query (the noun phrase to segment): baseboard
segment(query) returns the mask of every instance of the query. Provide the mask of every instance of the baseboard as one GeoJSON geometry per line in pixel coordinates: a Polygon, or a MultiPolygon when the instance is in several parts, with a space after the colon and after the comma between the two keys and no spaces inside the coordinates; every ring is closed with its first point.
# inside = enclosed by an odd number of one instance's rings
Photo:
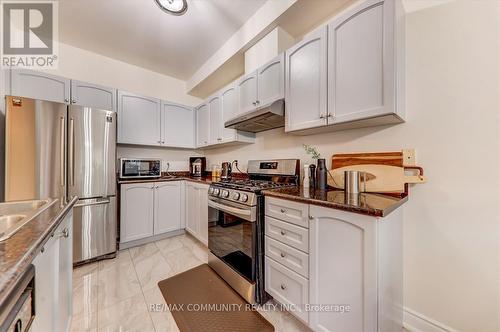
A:
{"type": "Polygon", "coordinates": [[[119,250],[129,249],[130,248],[143,245],[149,243],[156,241],[183,234],[185,234],[184,228],[180,230],[177,230],[162,234],[149,237],[142,239],[132,241],[123,243],[119,243],[119,250]]]}
{"type": "Polygon", "coordinates": [[[405,329],[411,332],[460,332],[457,330],[449,327],[442,323],[430,318],[425,316],[406,307],[403,308],[404,314],[404,321],[403,325],[405,329]]]}

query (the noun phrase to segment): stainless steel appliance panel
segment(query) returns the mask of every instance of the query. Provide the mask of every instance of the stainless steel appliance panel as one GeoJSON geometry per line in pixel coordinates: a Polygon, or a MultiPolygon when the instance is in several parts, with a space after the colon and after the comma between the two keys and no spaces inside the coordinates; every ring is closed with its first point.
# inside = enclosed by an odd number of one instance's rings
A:
{"type": "Polygon", "coordinates": [[[67,129],[66,125],[67,105],[63,104],[26,98],[6,96],[5,162],[5,201],[36,199],[57,198],[65,199],[66,193],[66,137],[67,129]]]}
{"type": "Polygon", "coordinates": [[[132,158],[120,158],[120,178],[124,179],[129,178],[154,178],[161,177],[161,169],[162,161],[158,159],[138,158],[130,159],[132,158]]]}
{"type": "Polygon", "coordinates": [[[115,252],[116,248],[117,225],[116,214],[116,197],[103,198],[79,200],[75,206],[74,210],[73,221],[74,225],[73,230],[73,261],[76,263],[115,252]]]}
{"type": "Polygon", "coordinates": [[[68,116],[68,195],[83,198],[103,197],[116,195],[116,176],[115,172],[116,148],[116,113],[111,111],[102,110],[88,107],[70,106],[68,116]]]}

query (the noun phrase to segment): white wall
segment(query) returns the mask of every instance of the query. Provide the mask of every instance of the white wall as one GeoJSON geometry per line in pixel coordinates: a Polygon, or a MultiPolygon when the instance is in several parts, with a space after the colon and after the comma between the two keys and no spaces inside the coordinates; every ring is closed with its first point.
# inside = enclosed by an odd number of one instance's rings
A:
{"type": "Polygon", "coordinates": [[[404,246],[404,285],[405,307],[458,331],[491,332],[500,330],[500,272],[500,220],[498,210],[500,199],[500,136],[499,31],[500,13],[499,2],[494,0],[476,1],[459,0],[409,13],[407,17],[407,123],[390,127],[368,128],[309,136],[296,136],[285,134],[282,129],[259,133],[254,145],[223,148],[205,151],[208,165],[238,158],[244,169],[248,159],[277,158],[300,158],[303,163],[311,161],[300,146],[304,143],[315,145],[326,159],[335,153],[366,151],[395,151],[408,147],[416,147],[418,164],[425,168],[429,183],[411,187],[409,202],[404,206],[405,221],[404,246]]]}

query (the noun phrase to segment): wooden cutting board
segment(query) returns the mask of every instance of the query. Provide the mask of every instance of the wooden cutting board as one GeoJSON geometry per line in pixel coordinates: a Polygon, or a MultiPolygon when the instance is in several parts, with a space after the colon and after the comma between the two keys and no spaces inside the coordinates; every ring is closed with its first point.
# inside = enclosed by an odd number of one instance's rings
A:
{"type": "Polygon", "coordinates": [[[332,156],[332,169],[330,172],[332,176],[328,178],[328,184],[335,188],[344,189],[344,171],[351,170],[366,172],[366,192],[391,193],[398,194],[406,192],[407,188],[406,184],[413,183],[421,183],[425,182],[422,169],[418,167],[403,167],[403,152],[383,152],[381,153],[336,154],[332,156]],[[419,174],[415,175],[407,175],[404,171],[408,169],[415,169],[419,170],[419,174]]]}

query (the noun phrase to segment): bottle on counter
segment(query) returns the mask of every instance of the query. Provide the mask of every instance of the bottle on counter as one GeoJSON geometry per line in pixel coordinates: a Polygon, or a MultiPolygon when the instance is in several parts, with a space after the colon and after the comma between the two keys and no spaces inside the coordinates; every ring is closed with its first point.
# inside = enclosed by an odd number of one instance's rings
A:
{"type": "Polygon", "coordinates": [[[304,167],[304,174],[303,185],[304,189],[309,188],[310,186],[309,168],[309,164],[305,164],[304,167]]]}
{"type": "Polygon", "coordinates": [[[323,191],[327,189],[327,179],[328,173],[327,175],[326,160],[324,159],[318,159],[317,162],[318,163],[316,171],[316,181],[317,184],[315,189],[323,191]]]}
{"type": "Polygon", "coordinates": [[[309,171],[310,185],[313,189],[316,188],[316,165],[312,164],[310,165],[309,166],[309,171]]]}

